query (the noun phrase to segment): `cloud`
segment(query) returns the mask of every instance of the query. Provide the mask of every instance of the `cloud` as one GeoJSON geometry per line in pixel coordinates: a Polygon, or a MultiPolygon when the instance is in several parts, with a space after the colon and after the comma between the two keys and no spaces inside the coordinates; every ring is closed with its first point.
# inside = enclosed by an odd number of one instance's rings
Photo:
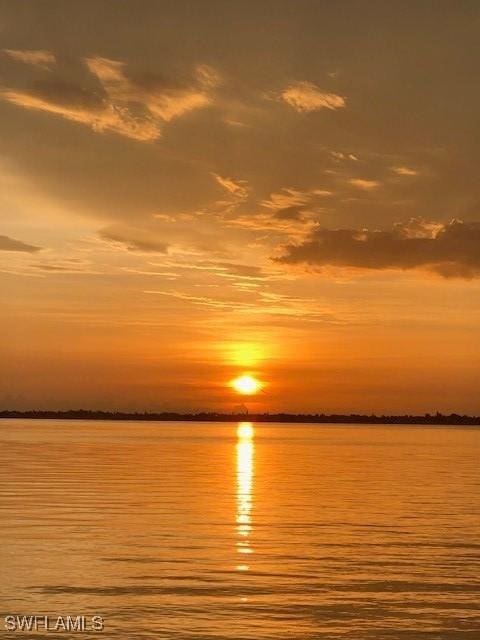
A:
{"type": "Polygon", "coordinates": [[[161,135],[163,125],[192,111],[211,104],[212,100],[208,91],[220,81],[214,74],[214,70],[205,66],[197,68],[193,79],[187,83],[167,81],[159,76],[147,75],[128,76],[126,66],[123,62],[94,56],[85,59],[85,63],[89,71],[101,85],[101,91],[89,91],[59,80],[39,83],[29,91],[20,91],[13,89],[4,89],[0,95],[5,100],[24,108],[42,111],[63,117],[68,120],[86,125],[97,132],[110,131],[131,139],[146,142],[158,139],[161,135]]]}
{"type": "Polygon", "coordinates": [[[194,262],[190,259],[188,263],[180,262],[176,255],[174,260],[169,260],[165,266],[178,270],[204,273],[208,276],[213,276],[216,278],[223,278],[233,280],[238,283],[248,281],[265,281],[274,279],[272,271],[266,271],[261,267],[255,265],[239,263],[206,260],[202,260],[194,262]]]}
{"type": "Polygon", "coordinates": [[[141,119],[133,117],[127,109],[118,107],[106,101],[99,100],[96,105],[95,95],[91,93],[90,100],[82,100],[81,91],[72,90],[68,85],[58,84],[57,86],[41,87],[29,93],[11,90],[3,91],[0,95],[9,102],[27,109],[37,110],[60,116],[71,121],[89,126],[93,130],[100,133],[110,131],[138,141],[149,141],[157,139],[160,135],[159,127],[151,119],[141,119]]]}
{"type": "Polygon", "coordinates": [[[161,120],[167,122],[197,108],[207,106],[211,100],[203,90],[205,86],[210,87],[212,82],[206,83],[204,70],[200,75],[199,83],[202,87],[184,86],[176,83],[168,82],[157,76],[141,76],[134,78],[127,76],[125,72],[126,67],[124,63],[100,57],[92,57],[85,60],[88,68],[92,74],[98,78],[110,99],[114,103],[138,103],[143,105],[152,116],[161,120]]]}
{"type": "Polygon", "coordinates": [[[223,177],[217,174],[213,173],[213,176],[217,182],[219,184],[228,192],[232,195],[241,200],[243,200],[247,198],[249,194],[250,190],[246,181],[242,180],[235,180],[231,178],[227,177],[223,177]]]}
{"type": "Polygon", "coordinates": [[[165,296],[202,306],[225,311],[240,311],[245,307],[250,309],[255,306],[250,303],[218,299],[207,296],[195,296],[191,294],[178,291],[145,290],[144,293],[165,296]]]}
{"type": "Polygon", "coordinates": [[[319,214],[322,210],[322,200],[332,194],[331,190],[317,189],[302,190],[294,188],[282,188],[278,192],[274,192],[266,199],[260,201],[260,205],[265,209],[253,214],[251,212],[236,217],[230,221],[232,225],[255,231],[268,231],[273,233],[286,234],[293,238],[302,237],[317,220],[319,214]]]}
{"type": "Polygon", "coordinates": [[[415,170],[411,168],[404,166],[396,166],[392,167],[391,166],[391,170],[398,175],[403,176],[414,176],[418,175],[418,171],[415,170]]]}
{"type": "Polygon", "coordinates": [[[315,84],[306,81],[302,81],[290,86],[281,92],[279,98],[299,112],[309,112],[324,109],[334,110],[345,107],[346,103],[344,97],[331,93],[322,92],[315,84]]]}
{"type": "Polygon", "coordinates": [[[281,191],[272,193],[269,198],[261,202],[262,206],[263,206],[276,211],[289,207],[300,206],[304,206],[310,201],[311,197],[310,192],[307,192],[291,188],[283,188],[281,191]]]}
{"type": "Polygon", "coordinates": [[[41,250],[42,248],[37,246],[31,245],[4,235],[0,235],[0,251],[24,252],[25,253],[35,253],[41,250]]]}
{"type": "Polygon", "coordinates": [[[145,294],[165,296],[197,306],[209,308],[213,311],[230,312],[237,314],[248,314],[251,318],[255,315],[259,316],[300,318],[305,321],[337,324],[341,322],[330,310],[326,310],[314,300],[262,291],[241,291],[242,297],[229,298],[223,297],[219,298],[203,295],[195,296],[188,292],[180,291],[152,290],[144,290],[145,294]]]}
{"type": "Polygon", "coordinates": [[[246,279],[262,280],[268,278],[262,269],[263,268],[253,265],[248,265],[236,263],[223,262],[214,263],[215,267],[222,271],[224,271],[227,276],[238,277],[246,279]]]}
{"type": "Polygon", "coordinates": [[[280,220],[297,220],[297,221],[301,220],[304,212],[305,208],[304,206],[289,206],[275,211],[275,217],[280,220]]]}
{"type": "Polygon", "coordinates": [[[317,199],[332,195],[332,191],[320,189],[315,189],[303,191],[291,188],[285,188],[277,192],[272,193],[268,199],[262,201],[261,205],[271,210],[276,218],[282,220],[293,220],[302,221],[309,206],[315,206],[317,199]]]}
{"type": "Polygon", "coordinates": [[[92,270],[88,263],[82,263],[75,260],[64,260],[63,262],[51,263],[32,263],[30,267],[41,272],[50,273],[75,274],[91,274],[96,272],[92,270]]]}
{"type": "Polygon", "coordinates": [[[296,264],[303,263],[318,266],[334,266],[367,269],[427,269],[445,277],[475,278],[480,276],[480,223],[454,220],[447,224],[413,219],[406,223],[398,223],[389,231],[371,230],[337,229],[333,230],[317,227],[303,243],[287,245],[283,256],[275,260],[285,264],[296,264]]]}
{"type": "Polygon", "coordinates": [[[222,82],[222,78],[219,72],[211,66],[203,64],[196,67],[196,75],[198,79],[199,83],[205,87],[214,87],[219,86],[222,82]]]}
{"type": "Polygon", "coordinates": [[[247,201],[251,193],[251,189],[247,181],[235,179],[212,172],[211,175],[217,183],[226,193],[223,198],[216,200],[207,207],[196,212],[197,218],[202,217],[207,217],[211,220],[215,218],[226,219],[236,214],[237,210],[247,201]]]}
{"type": "Polygon", "coordinates": [[[338,151],[330,151],[330,154],[334,160],[338,162],[348,160],[353,161],[358,163],[359,159],[355,154],[351,153],[346,153],[338,151]]]}
{"type": "Polygon", "coordinates": [[[52,52],[45,50],[25,50],[3,49],[4,52],[11,58],[16,61],[31,65],[38,68],[46,70],[51,70],[51,66],[56,63],[56,58],[52,52]]]}
{"type": "Polygon", "coordinates": [[[150,230],[127,226],[112,226],[100,230],[99,234],[100,238],[108,242],[118,243],[124,246],[128,251],[137,252],[151,252],[168,253],[168,244],[157,237],[150,230]]]}
{"type": "Polygon", "coordinates": [[[364,191],[371,191],[377,189],[380,185],[379,181],[357,178],[351,178],[348,183],[355,187],[364,191]]]}

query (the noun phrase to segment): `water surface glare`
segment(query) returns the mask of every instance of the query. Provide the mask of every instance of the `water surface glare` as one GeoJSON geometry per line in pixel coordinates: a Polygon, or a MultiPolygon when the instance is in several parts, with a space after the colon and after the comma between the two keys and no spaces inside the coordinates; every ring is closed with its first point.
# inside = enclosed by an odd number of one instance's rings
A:
{"type": "Polygon", "coordinates": [[[112,639],[293,640],[459,640],[480,638],[480,429],[456,427],[337,425],[0,420],[1,638],[28,638],[36,634],[3,631],[3,617],[8,614],[101,615],[105,618],[105,633],[40,634],[35,637],[102,637],[112,639]]]}

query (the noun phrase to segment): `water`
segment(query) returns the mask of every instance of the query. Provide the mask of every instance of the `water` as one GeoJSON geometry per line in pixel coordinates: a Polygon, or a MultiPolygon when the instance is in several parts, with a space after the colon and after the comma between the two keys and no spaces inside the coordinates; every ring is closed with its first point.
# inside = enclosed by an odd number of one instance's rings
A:
{"type": "Polygon", "coordinates": [[[1,537],[0,627],[5,638],[28,638],[33,634],[2,631],[6,614],[102,615],[106,631],[55,635],[39,631],[37,637],[80,637],[180,639],[254,639],[451,640],[480,638],[480,470],[479,466],[480,428],[367,426],[101,422],[0,420],[1,537]]]}

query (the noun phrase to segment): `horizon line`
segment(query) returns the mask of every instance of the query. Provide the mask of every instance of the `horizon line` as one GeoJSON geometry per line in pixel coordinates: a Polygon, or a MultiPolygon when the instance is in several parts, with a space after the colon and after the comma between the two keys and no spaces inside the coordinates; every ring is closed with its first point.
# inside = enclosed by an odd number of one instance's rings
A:
{"type": "Polygon", "coordinates": [[[459,425],[480,425],[480,416],[454,413],[444,414],[437,412],[433,414],[428,413],[420,414],[387,414],[335,413],[331,414],[319,413],[261,412],[263,413],[237,412],[226,413],[210,411],[190,412],[166,411],[123,411],[80,409],[58,410],[34,410],[0,410],[0,418],[11,419],[20,418],[43,419],[70,418],[69,419],[106,420],[169,421],[191,421],[234,422],[238,421],[312,423],[352,423],[367,424],[371,423],[382,424],[429,424],[446,425],[450,424],[459,425]]]}

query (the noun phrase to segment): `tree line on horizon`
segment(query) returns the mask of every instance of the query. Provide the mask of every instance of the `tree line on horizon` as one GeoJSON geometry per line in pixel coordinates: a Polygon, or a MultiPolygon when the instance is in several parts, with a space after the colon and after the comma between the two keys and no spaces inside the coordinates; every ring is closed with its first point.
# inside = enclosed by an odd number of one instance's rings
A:
{"type": "Polygon", "coordinates": [[[240,413],[201,412],[195,413],[165,412],[127,412],[77,409],[73,410],[52,411],[46,410],[29,410],[25,411],[7,410],[0,411],[0,418],[55,419],[113,420],[152,421],[199,421],[232,422],[249,420],[255,422],[327,423],[362,424],[422,424],[445,425],[480,425],[480,416],[461,415],[454,413],[446,415],[441,413],[417,415],[406,414],[402,415],[350,414],[330,414],[318,413],[312,414],[282,413],[248,413],[247,411],[240,413]]]}

